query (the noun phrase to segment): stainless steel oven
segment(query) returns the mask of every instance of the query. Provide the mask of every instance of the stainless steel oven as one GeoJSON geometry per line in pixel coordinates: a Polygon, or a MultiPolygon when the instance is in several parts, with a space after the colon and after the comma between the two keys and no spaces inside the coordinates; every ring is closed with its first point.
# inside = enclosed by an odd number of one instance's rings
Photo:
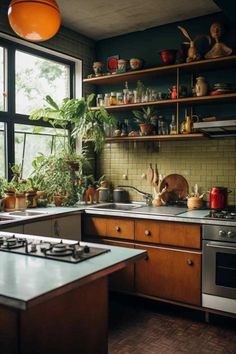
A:
{"type": "Polygon", "coordinates": [[[232,222],[232,226],[204,225],[203,228],[203,253],[202,276],[202,305],[206,307],[232,313],[236,313],[236,226],[232,222]]]}

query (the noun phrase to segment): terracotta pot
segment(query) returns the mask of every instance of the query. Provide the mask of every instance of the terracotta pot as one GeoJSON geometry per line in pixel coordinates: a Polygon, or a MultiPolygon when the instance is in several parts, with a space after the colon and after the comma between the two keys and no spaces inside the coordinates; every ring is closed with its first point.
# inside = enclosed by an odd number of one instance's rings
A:
{"type": "Polygon", "coordinates": [[[153,126],[152,124],[142,123],[144,124],[139,124],[140,130],[142,135],[150,135],[150,134],[153,130],[153,126]]]}
{"type": "Polygon", "coordinates": [[[56,207],[62,206],[64,203],[66,197],[65,195],[61,195],[57,194],[59,195],[54,195],[53,200],[56,207]]]}
{"type": "Polygon", "coordinates": [[[27,208],[33,208],[37,207],[37,197],[36,192],[27,192],[26,195],[26,202],[27,208]]]}
{"type": "Polygon", "coordinates": [[[167,50],[169,49],[165,49],[159,52],[159,53],[163,64],[166,65],[171,65],[175,63],[176,59],[177,50],[171,49],[167,50]]]}
{"type": "Polygon", "coordinates": [[[188,208],[191,209],[200,209],[202,207],[202,203],[203,203],[202,199],[198,197],[190,197],[189,199],[188,197],[187,204],[188,208]]]}
{"type": "Polygon", "coordinates": [[[25,210],[27,206],[26,200],[26,196],[25,193],[16,193],[15,200],[15,209],[18,210],[25,210]]]}
{"type": "Polygon", "coordinates": [[[10,193],[5,193],[4,205],[5,211],[10,211],[15,209],[15,203],[16,199],[15,194],[14,192],[10,193]]]}

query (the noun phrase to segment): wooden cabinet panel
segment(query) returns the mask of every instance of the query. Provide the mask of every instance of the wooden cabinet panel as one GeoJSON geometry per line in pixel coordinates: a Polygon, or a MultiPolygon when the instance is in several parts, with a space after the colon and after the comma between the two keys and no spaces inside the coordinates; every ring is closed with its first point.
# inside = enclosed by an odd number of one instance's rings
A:
{"type": "Polygon", "coordinates": [[[40,221],[34,222],[27,224],[25,224],[24,227],[24,233],[27,234],[33,235],[46,236],[51,237],[52,235],[52,220],[44,220],[40,221]]]}
{"type": "Polygon", "coordinates": [[[5,228],[0,231],[4,232],[5,230],[5,232],[20,233],[24,233],[24,227],[23,225],[19,225],[17,226],[13,226],[5,228]]]}
{"type": "Polygon", "coordinates": [[[136,263],[135,268],[135,288],[137,292],[148,295],[180,302],[197,305],[201,305],[201,254],[197,252],[192,252],[180,250],[157,247],[141,246],[134,246],[138,248],[146,249],[148,253],[148,259],[136,263]]]}
{"type": "MultiPolygon", "coordinates": [[[[109,287],[113,290],[126,291],[133,292],[134,290],[134,264],[132,264],[114,273],[109,276],[109,287]]],[[[123,247],[134,248],[134,245],[129,243],[110,240],[104,240],[104,244],[109,244],[113,246],[118,246],[123,247]]]]}
{"type": "Polygon", "coordinates": [[[135,220],[135,240],[147,243],[156,243],[170,245],[183,247],[201,249],[201,238],[200,225],[194,224],[189,224],[173,222],[154,221],[146,220],[135,220]]]}
{"type": "Polygon", "coordinates": [[[127,239],[134,240],[134,222],[133,220],[123,219],[115,218],[117,219],[108,219],[107,222],[107,229],[106,236],[110,237],[119,238],[123,238],[127,239]]]}
{"type": "Polygon", "coordinates": [[[52,220],[53,225],[52,230],[52,236],[55,237],[74,240],[78,240],[78,242],[81,238],[81,215],[79,214],[73,214],[75,215],[71,215],[62,217],[58,216],[59,217],[52,220]]]}
{"type": "Polygon", "coordinates": [[[94,216],[86,216],[84,219],[84,226],[85,234],[95,236],[101,236],[105,237],[106,235],[106,224],[107,218],[100,217],[94,216]]]}

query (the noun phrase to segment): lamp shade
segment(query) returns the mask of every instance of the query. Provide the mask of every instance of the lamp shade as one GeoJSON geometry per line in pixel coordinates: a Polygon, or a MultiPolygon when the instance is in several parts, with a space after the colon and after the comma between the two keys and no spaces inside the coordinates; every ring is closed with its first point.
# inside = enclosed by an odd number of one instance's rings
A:
{"type": "Polygon", "coordinates": [[[8,11],[8,17],[10,25],[14,32],[21,37],[25,39],[33,42],[37,42],[44,41],[49,39],[55,35],[59,29],[61,22],[61,17],[60,10],[55,0],[12,0],[9,6],[8,11]]]}

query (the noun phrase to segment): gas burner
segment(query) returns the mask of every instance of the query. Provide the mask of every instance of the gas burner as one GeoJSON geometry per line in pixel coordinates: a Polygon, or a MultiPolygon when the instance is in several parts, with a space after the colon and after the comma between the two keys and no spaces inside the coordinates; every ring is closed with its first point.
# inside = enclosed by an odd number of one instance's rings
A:
{"type": "Polygon", "coordinates": [[[25,239],[20,238],[16,238],[15,235],[11,235],[13,236],[6,237],[2,236],[0,242],[0,248],[5,249],[13,249],[23,247],[25,243],[25,239]]]}
{"type": "Polygon", "coordinates": [[[40,238],[36,236],[29,237],[29,235],[24,238],[22,236],[18,237],[13,234],[5,234],[0,232],[0,251],[9,252],[15,254],[19,254],[23,255],[32,256],[53,260],[62,261],[75,264],[80,262],[110,251],[111,250],[98,247],[90,247],[87,245],[81,246],[79,242],[74,243],[59,241],[61,242],[55,242],[55,239],[49,239],[40,240],[40,238]]]}
{"type": "Polygon", "coordinates": [[[221,210],[213,209],[215,210],[210,210],[209,215],[208,213],[207,217],[218,219],[233,220],[235,220],[236,218],[236,211],[230,208],[225,210],[221,210]]]}

